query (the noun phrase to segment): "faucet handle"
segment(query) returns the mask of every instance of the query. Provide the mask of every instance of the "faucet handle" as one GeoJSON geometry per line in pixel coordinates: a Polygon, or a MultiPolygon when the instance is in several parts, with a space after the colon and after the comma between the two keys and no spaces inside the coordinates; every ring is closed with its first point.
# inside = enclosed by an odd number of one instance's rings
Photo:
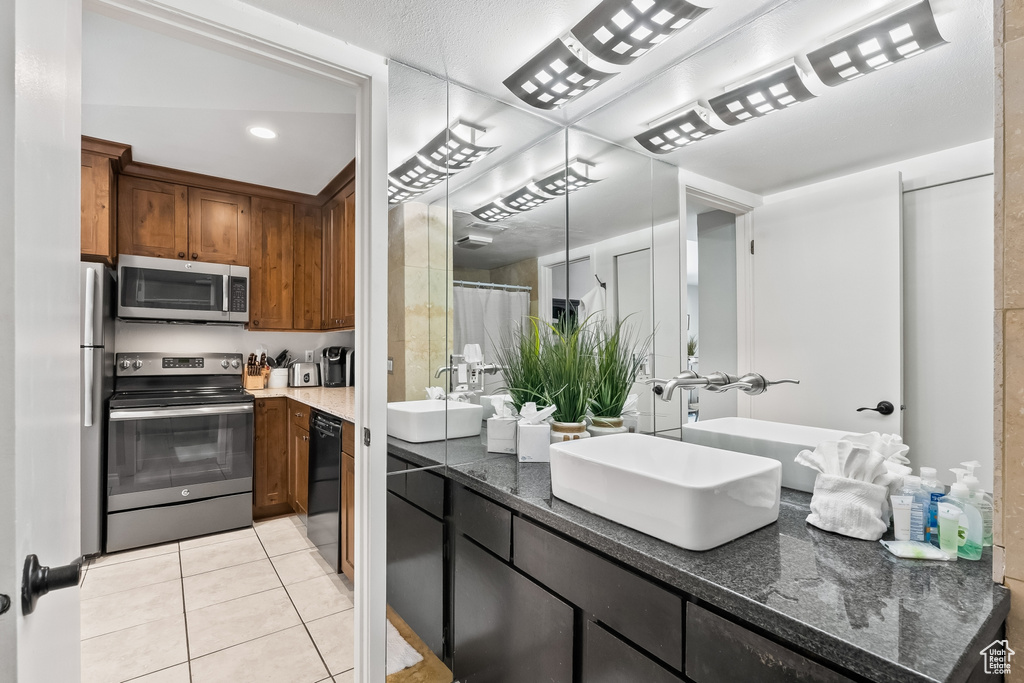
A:
{"type": "Polygon", "coordinates": [[[752,389],[753,385],[748,382],[737,381],[723,386],[716,386],[714,390],[718,392],[724,392],[733,389],[738,389],[746,392],[752,389]]]}
{"type": "Polygon", "coordinates": [[[781,380],[767,381],[766,379],[766,386],[771,386],[781,384],[795,384],[799,385],[801,383],[800,380],[792,379],[779,379],[781,380]]]}

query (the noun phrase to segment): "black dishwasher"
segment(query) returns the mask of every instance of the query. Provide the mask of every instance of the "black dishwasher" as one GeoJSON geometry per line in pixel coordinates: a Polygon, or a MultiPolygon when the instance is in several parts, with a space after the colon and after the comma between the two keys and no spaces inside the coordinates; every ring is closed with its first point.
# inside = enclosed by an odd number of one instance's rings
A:
{"type": "Polygon", "coordinates": [[[342,419],[314,409],[311,414],[307,514],[307,536],[316,546],[320,553],[335,571],[339,571],[341,519],[341,467],[342,445],[342,419]]]}

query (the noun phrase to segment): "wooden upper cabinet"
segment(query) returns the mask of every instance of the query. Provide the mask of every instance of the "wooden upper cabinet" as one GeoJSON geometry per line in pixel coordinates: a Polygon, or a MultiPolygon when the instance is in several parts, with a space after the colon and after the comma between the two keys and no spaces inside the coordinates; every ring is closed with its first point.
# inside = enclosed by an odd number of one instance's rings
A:
{"type": "Polygon", "coordinates": [[[293,314],[293,328],[297,330],[320,330],[322,323],[322,300],[323,278],[322,269],[323,227],[321,221],[321,210],[316,207],[296,204],[295,211],[294,236],[293,314]]]}
{"type": "Polygon", "coordinates": [[[83,258],[100,260],[112,264],[117,255],[116,240],[115,206],[113,202],[115,187],[115,178],[113,164],[110,157],[86,152],[82,152],[81,159],[81,253],[83,258]]]}
{"type": "Polygon", "coordinates": [[[120,176],[117,183],[118,201],[117,219],[118,227],[117,236],[118,246],[121,253],[143,256],[184,259],[188,257],[189,237],[188,214],[188,190],[187,186],[127,176],[120,176]]]}
{"type": "Polygon", "coordinates": [[[188,188],[188,214],[189,258],[193,260],[243,266],[249,266],[250,196],[195,188],[188,188]]]}
{"type": "Polygon", "coordinates": [[[252,246],[250,273],[250,329],[292,329],[293,322],[294,238],[295,204],[255,197],[253,201],[252,246]]]}
{"type": "Polygon", "coordinates": [[[354,325],[354,185],[350,183],[325,205],[323,211],[323,283],[324,329],[351,329],[354,325]]]}

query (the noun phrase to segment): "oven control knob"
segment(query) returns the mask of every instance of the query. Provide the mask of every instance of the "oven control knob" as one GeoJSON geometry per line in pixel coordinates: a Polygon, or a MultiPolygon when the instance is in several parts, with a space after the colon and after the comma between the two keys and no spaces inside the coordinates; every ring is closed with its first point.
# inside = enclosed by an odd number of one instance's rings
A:
{"type": "Polygon", "coordinates": [[[125,370],[128,370],[131,366],[132,365],[130,360],[126,359],[125,359],[121,361],[120,362],[120,367],[125,370]]]}
{"type": "Polygon", "coordinates": [[[134,369],[138,370],[142,368],[143,367],[143,363],[141,360],[137,359],[133,362],[132,366],[133,364],[134,369]]]}
{"type": "Polygon", "coordinates": [[[222,359],[221,364],[222,368],[227,369],[230,365],[229,361],[226,359],[222,359]]]}
{"type": "Polygon", "coordinates": [[[188,488],[181,490],[181,494],[184,498],[185,497],[189,496],[190,492],[188,488]]]}
{"type": "Polygon", "coordinates": [[[232,367],[236,369],[240,367],[241,364],[240,360],[236,359],[232,359],[230,363],[232,367]]]}

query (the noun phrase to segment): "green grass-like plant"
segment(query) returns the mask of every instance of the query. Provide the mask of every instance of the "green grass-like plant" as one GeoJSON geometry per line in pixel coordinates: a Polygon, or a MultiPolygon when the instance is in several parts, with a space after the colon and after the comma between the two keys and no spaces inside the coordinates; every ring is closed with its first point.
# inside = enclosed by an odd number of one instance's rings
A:
{"type": "Polygon", "coordinates": [[[552,417],[555,421],[573,423],[583,422],[596,390],[598,377],[596,358],[598,337],[587,320],[577,326],[547,325],[540,349],[540,369],[547,397],[557,407],[552,417]]]}
{"type": "Polygon", "coordinates": [[[529,325],[518,325],[507,328],[501,334],[500,343],[495,350],[497,361],[501,365],[505,383],[504,390],[512,396],[512,403],[517,412],[521,412],[523,405],[528,402],[536,402],[539,408],[550,405],[546,392],[540,364],[541,346],[541,331],[536,319],[531,318],[529,325]]]}
{"type": "Polygon", "coordinates": [[[690,335],[688,339],[687,346],[687,354],[690,358],[697,355],[697,346],[698,344],[696,336],[690,335]]]}
{"type": "Polygon", "coordinates": [[[649,336],[641,342],[637,338],[635,327],[626,325],[628,318],[618,323],[610,335],[602,328],[596,333],[597,339],[596,355],[597,361],[597,380],[591,407],[594,418],[617,418],[621,416],[624,405],[643,366],[649,350],[653,335],[649,336]]]}

